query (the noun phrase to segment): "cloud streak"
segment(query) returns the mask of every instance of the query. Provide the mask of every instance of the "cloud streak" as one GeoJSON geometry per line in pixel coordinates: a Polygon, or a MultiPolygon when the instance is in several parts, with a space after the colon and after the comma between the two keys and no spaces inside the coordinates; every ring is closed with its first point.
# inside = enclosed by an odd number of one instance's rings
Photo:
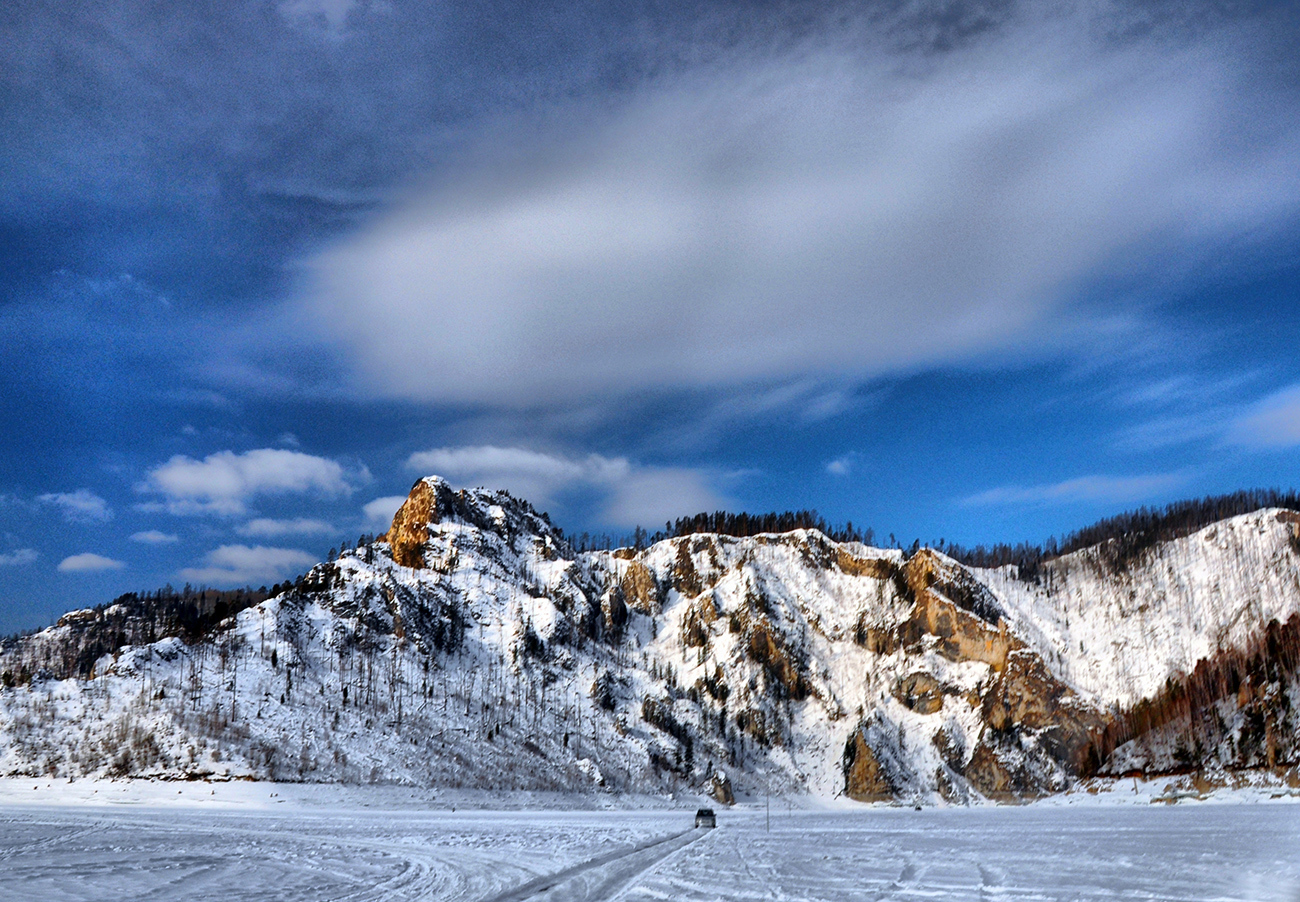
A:
{"type": "Polygon", "coordinates": [[[1300,384],[1276,393],[1259,402],[1233,422],[1227,432],[1227,438],[1231,443],[1265,449],[1291,448],[1300,445],[1300,384]]]}
{"type": "Polygon", "coordinates": [[[256,518],[236,528],[236,532],[241,535],[253,537],[271,538],[288,535],[321,535],[335,532],[334,526],[324,521],[306,518],[282,519],[256,518]]]}
{"type": "Polygon", "coordinates": [[[68,522],[79,523],[103,523],[113,518],[113,512],[105,500],[88,489],[83,488],[70,493],[51,493],[38,496],[37,500],[42,503],[56,506],[62,509],[63,515],[68,522]]]}
{"type": "Polygon", "coordinates": [[[130,540],[149,545],[160,545],[177,543],[179,539],[178,535],[165,533],[159,530],[147,530],[134,533],[130,536],[130,540]]]}
{"type": "Polygon", "coordinates": [[[962,503],[967,506],[1004,506],[1057,504],[1083,502],[1129,503],[1145,499],[1162,492],[1175,488],[1185,482],[1185,475],[1172,473],[1123,477],[1100,475],[1087,475],[1055,483],[1028,486],[1008,485],[995,488],[964,498],[962,503]]]}
{"type": "Polygon", "coordinates": [[[283,577],[302,571],[317,563],[318,559],[309,553],[295,549],[262,546],[224,545],[205,555],[203,566],[182,569],[178,575],[183,579],[203,584],[226,586],[277,582],[283,577]]]}
{"type": "Polygon", "coordinates": [[[66,557],[58,565],[57,570],[64,573],[91,573],[123,569],[127,565],[123,562],[94,553],[87,552],[66,557]]]}
{"type": "Polygon", "coordinates": [[[363,506],[363,513],[367,521],[377,524],[381,524],[386,527],[390,524],[395,513],[407,499],[407,496],[386,496],[373,500],[363,506]]]}
{"type": "Polygon", "coordinates": [[[21,548],[4,553],[0,553],[0,567],[20,566],[32,563],[39,558],[39,554],[36,550],[28,548],[21,548]]]}
{"type": "Polygon", "coordinates": [[[139,487],[140,491],[164,496],[163,508],[179,515],[196,514],[241,515],[247,512],[247,502],[254,496],[316,493],[329,497],[351,494],[356,485],[369,480],[369,472],[363,467],[350,472],[336,461],[285,449],[258,449],[239,454],[229,451],[217,452],[200,461],[180,454],[150,471],[139,487]]]}
{"type": "Polygon", "coordinates": [[[1060,339],[1077,321],[1076,301],[1092,280],[1133,267],[1134,256],[1188,246],[1280,222],[1300,207],[1300,184],[1290,163],[1300,151],[1300,128],[1286,116],[1267,126],[1270,98],[1237,81],[1223,46],[1107,45],[1039,22],[909,68],[888,55],[866,56],[825,39],[782,54],[753,54],[641,88],[619,105],[564,110],[532,149],[441,185],[307,263],[299,312],[348,354],[367,389],[377,394],[446,402],[502,404],[556,403],[613,392],[737,384],[832,375],[864,378],[965,361],[992,353],[1020,355],[1060,339]]]}
{"type": "Polygon", "coordinates": [[[462,485],[503,488],[539,506],[544,506],[573,493],[596,493],[602,522],[612,526],[656,525],[673,518],[722,507],[726,502],[711,486],[706,473],[695,469],[636,465],[624,457],[610,458],[595,454],[580,458],[543,453],[517,447],[465,446],[436,449],[412,454],[406,467],[423,475],[437,474],[462,485]]]}

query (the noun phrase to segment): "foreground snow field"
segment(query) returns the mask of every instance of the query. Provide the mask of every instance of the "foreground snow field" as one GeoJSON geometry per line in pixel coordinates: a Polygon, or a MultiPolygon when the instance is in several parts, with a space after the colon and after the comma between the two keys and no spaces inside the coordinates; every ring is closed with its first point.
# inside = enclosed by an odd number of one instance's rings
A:
{"type": "Polygon", "coordinates": [[[452,795],[413,790],[235,784],[6,781],[0,785],[0,900],[166,899],[395,900],[731,900],[1033,899],[1038,900],[1300,900],[1300,806],[1292,803],[1143,805],[1057,804],[1021,808],[792,810],[779,802],[772,811],[770,833],[763,809],[720,811],[718,830],[689,830],[694,805],[643,798],[640,810],[557,810],[567,801],[590,806],[600,798],[452,795]],[[491,810],[473,805],[552,805],[552,810],[491,810]]]}

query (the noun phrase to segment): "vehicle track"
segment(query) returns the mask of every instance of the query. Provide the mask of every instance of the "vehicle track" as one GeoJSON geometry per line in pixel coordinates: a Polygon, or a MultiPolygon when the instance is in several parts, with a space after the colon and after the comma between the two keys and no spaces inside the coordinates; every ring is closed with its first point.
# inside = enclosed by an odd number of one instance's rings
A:
{"type": "MultiPolygon", "coordinates": [[[[26,842],[13,844],[0,849],[0,860],[26,855],[44,849],[51,849],[92,834],[105,831],[109,825],[107,821],[97,821],[89,826],[79,829],[54,833],[32,839],[26,842]]],[[[5,824],[18,823],[26,826],[32,823],[6,819],[0,821],[0,829],[3,829],[5,824]]]]}
{"type": "Polygon", "coordinates": [[[489,898],[482,902],[594,902],[611,899],[631,882],[647,872],[671,855],[707,835],[710,831],[690,829],[640,845],[630,850],[621,850],[591,859],[555,873],[539,877],[511,890],[489,898]]]}
{"type": "MultiPolygon", "coordinates": [[[[333,832],[318,832],[313,830],[276,841],[274,845],[286,866],[312,873],[322,873],[321,865],[312,859],[309,851],[323,848],[348,849],[377,854],[376,862],[386,858],[401,863],[401,871],[375,885],[359,886],[330,897],[330,902],[394,902],[405,899],[463,898],[472,890],[472,881],[477,874],[461,870],[455,849],[425,849],[409,842],[347,836],[333,832]]],[[[191,831],[210,833],[214,837],[244,836],[253,841],[266,840],[268,835],[265,829],[245,823],[241,825],[221,824],[196,824],[188,826],[191,831]]],[[[148,824],[162,830],[171,828],[168,822],[135,818],[136,824],[148,824]]],[[[342,881],[355,881],[355,876],[340,871],[336,876],[342,881]]]]}
{"type": "MultiPolygon", "coordinates": [[[[330,878],[338,882],[318,898],[342,902],[395,902],[399,900],[480,899],[484,902],[604,902],[622,894],[634,881],[712,831],[689,829],[603,854],[502,891],[511,868],[481,869],[486,860],[477,856],[469,863],[455,848],[429,848],[404,840],[350,836],[330,831],[318,831],[310,821],[299,824],[299,829],[286,836],[270,836],[254,816],[223,823],[189,822],[186,827],[187,834],[211,836],[211,848],[226,847],[236,837],[250,845],[250,852],[261,853],[283,871],[330,878]],[[391,870],[376,882],[357,883],[363,877],[339,866],[346,861],[345,849],[365,854],[375,867],[387,859],[391,870]],[[321,859],[321,850],[334,850],[321,859]]],[[[149,836],[168,836],[177,826],[170,820],[132,814],[123,817],[106,817],[77,830],[38,837],[0,852],[0,861],[22,854],[66,846],[71,841],[112,834],[117,827],[130,827],[149,836]]],[[[180,887],[165,882],[149,891],[161,899],[174,894],[180,887]]],[[[187,881],[202,877],[201,868],[183,876],[187,881]]]]}

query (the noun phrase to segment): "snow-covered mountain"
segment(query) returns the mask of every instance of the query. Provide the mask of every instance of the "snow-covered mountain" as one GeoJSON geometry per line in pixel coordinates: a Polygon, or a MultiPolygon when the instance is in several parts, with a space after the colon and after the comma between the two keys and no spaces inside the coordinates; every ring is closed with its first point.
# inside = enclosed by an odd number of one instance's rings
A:
{"type": "Polygon", "coordinates": [[[528,789],[660,791],[685,788],[716,794],[801,791],[866,800],[998,799],[1060,791],[1092,772],[1295,767],[1299,759],[1300,515],[1267,509],[1223,521],[1118,561],[1101,545],[1049,560],[1028,580],[1011,568],[975,570],[927,548],[912,554],[832,541],[814,529],[741,538],[704,533],[661,541],[645,549],[576,553],[544,515],[505,492],[458,491],[432,476],[417,483],[385,535],[317,566],[291,587],[182,640],[177,630],[156,630],[148,604],[74,612],[0,653],[0,774],[215,775],[528,789]]]}

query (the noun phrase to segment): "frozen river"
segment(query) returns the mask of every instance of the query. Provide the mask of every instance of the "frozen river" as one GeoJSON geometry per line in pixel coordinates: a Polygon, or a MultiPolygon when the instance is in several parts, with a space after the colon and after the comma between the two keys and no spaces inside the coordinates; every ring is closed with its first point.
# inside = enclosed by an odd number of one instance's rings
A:
{"type": "Polygon", "coordinates": [[[720,811],[718,830],[688,830],[692,811],[433,811],[418,801],[362,792],[281,799],[263,784],[232,800],[189,785],[142,795],[105,784],[90,801],[0,798],[0,900],[304,900],[607,900],[1034,900],[1300,900],[1300,805],[1280,803],[998,808],[933,810],[773,811],[770,832],[763,811],[720,811]]]}

